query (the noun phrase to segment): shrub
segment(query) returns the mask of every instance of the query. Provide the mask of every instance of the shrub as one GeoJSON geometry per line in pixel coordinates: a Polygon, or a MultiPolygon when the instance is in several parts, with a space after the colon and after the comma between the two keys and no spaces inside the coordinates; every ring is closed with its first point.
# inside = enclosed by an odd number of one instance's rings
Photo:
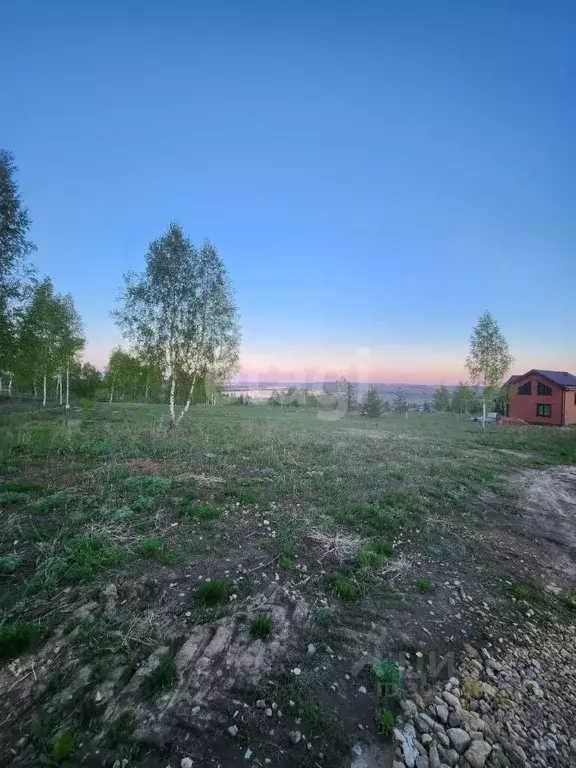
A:
{"type": "Polygon", "coordinates": [[[158,692],[168,690],[173,687],[176,679],[176,666],[173,656],[169,654],[165,654],[160,660],[158,664],[147,677],[143,681],[142,686],[146,696],[151,696],[158,692]]]}
{"type": "Polygon", "coordinates": [[[337,571],[331,574],[330,580],[333,590],[337,596],[348,601],[353,601],[357,600],[360,594],[360,588],[357,584],[347,580],[343,574],[337,571]]]}
{"type": "Polygon", "coordinates": [[[52,761],[58,765],[64,760],[69,758],[72,755],[74,747],[73,742],[73,732],[70,730],[66,730],[52,746],[51,755],[52,761]]]}
{"type": "Polygon", "coordinates": [[[266,616],[257,616],[252,619],[250,623],[250,633],[253,638],[257,639],[266,640],[270,639],[274,624],[273,618],[266,616]]]}
{"type": "Polygon", "coordinates": [[[5,660],[17,657],[33,649],[41,640],[45,633],[43,629],[39,624],[28,622],[15,622],[10,624],[6,624],[0,627],[0,660],[5,660]]]}
{"type": "Polygon", "coordinates": [[[394,727],[395,723],[395,718],[393,712],[389,709],[384,709],[378,711],[378,723],[379,727],[383,732],[387,734],[391,732],[394,727]]]}
{"type": "Polygon", "coordinates": [[[329,606],[321,606],[316,609],[315,618],[318,623],[324,626],[328,625],[332,620],[334,616],[334,609],[329,606]]]}
{"type": "Polygon", "coordinates": [[[19,555],[14,553],[0,557],[0,573],[5,573],[10,574],[16,571],[20,565],[21,559],[19,555]]]}
{"type": "Polygon", "coordinates": [[[381,416],[383,409],[383,404],[381,396],[374,387],[369,387],[361,398],[360,411],[361,415],[367,416],[373,418],[381,416]]]}
{"type": "Polygon", "coordinates": [[[226,579],[215,579],[208,581],[204,581],[200,583],[197,589],[197,597],[206,605],[213,605],[228,598],[231,586],[230,582],[226,579]]]}
{"type": "Polygon", "coordinates": [[[391,660],[380,660],[374,663],[372,670],[378,694],[395,695],[399,692],[401,684],[401,677],[400,670],[397,663],[391,660]]]}

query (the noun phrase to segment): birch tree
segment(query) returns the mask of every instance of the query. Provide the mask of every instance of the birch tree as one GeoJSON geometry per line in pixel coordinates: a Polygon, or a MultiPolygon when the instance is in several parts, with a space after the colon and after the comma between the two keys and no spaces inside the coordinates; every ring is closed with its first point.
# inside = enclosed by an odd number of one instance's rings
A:
{"type": "Polygon", "coordinates": [[[486,401],[490,393],[499,387],[502,380],[511,367],[513,360],[508,343],[492,314],[486,310],[480,317],[470,337],[470,351],[465,363],[470,374],[470,378],[473,383],[482,386],[483,427],[486,416],[486,401]]]}
{"type": "Polygon", "coordinates": [[[126,275],[119,308],[113,313],[122,332],[136,347],[156,351],[170,386],[169,405],[171,426],[175,427],[189,410],[197,377],[210,374],[216,381],[231,375],[238,363],[239,332],[236,308],[234,304],[230,282],[224,264],[211,244],[207,241],[199,248],[195,247],[177,223],[171,223],[164,235],[150,243],[146,257],[146,267],[142,273],[130,273],[126,275]],[[176,414],[176,389],[179,378],[187,380],[187,393],[183,403],[176,414]]]}

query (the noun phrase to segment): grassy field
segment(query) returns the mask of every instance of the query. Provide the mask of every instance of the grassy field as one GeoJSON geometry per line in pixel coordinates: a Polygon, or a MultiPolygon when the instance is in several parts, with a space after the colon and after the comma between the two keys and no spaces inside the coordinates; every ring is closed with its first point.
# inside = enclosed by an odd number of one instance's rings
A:
{"type": "MultiPolygon", "coordinates": [[[[77,748],[78,732],[98,733],[102,712],[79,708],[106,676],[106,667],[121,660],[123,680],[156,648],[166,648],[161,662],[142,685],[143,700],[170,689],[175,679],[174,656],[190,629],[242,610],[271,582],[283,584],[287,596],[295,589],[314,610],[314,627],[304,641],[325,637],[334,612],[360,623],[399,609],[417,615],[434,591],[437,573],[428,567],[413,568],[399,593],[384,576],[403,555],[435,559],[441,566],[456,548],[469,546],[450,530],[475,531],[494,513],[494,498],[502,508],[517,503],[519,491],[506,480],[515,471],[576,462],[576,430],[527,427],[480,426],[450,414],[389,414],[373,422],[352,414],[334,422],[313,411],[265,407],[196,407],[177,431],[168,432],[165,407],[115,404],[73,410],[67,420],[61,412],[6,411],[0,415],[0,661],[4,663],[40,650],[63,629],[71,634],[76,677],[79,664],[89,665],[88,677],[78,689],[52,671],[34,700],[33,717],[19,733],[29,762],[42,754],[55,765],[65,760],[57,750],[77,748]],[[111,606],[88,621],[89,605],[96,599],[111,606]],[[62,690],[72,691],[65,702],[53,699],[62,690]]],[[[275,635],[274,617],[254,614],[249,623],[251,639],[265,644],[275,635]]],[[[304,701],[300,709],[323,722],[316,704],[304,701]]],[[[107,744],[123,741],[110,727],[107,744]]]]}

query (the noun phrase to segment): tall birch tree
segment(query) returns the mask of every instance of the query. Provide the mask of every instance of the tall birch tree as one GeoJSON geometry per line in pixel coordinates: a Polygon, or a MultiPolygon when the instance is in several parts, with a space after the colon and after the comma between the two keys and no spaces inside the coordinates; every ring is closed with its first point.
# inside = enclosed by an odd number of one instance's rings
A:
{"type": "Polygon", "coordinates": [[[237,314],[230,282],[224,265],[212,243],[206,242],[199,248],[194,246],[179,224],[171,223],[164,235],[150,243],[146,257],[145,270],[141,273],[128,273],[125,277],[119,307],[113,314],[125,337],[131,341],[137,349],[155,350],[170,387],[169,404],[171,426],[176,426],[188,411],[198,377],[211,375],[216,381],[231,375],[238,363],[239,332],[237,314]],[[176,413],[176,397],[177,381],[187,381],[186,399],[176,413]]]}

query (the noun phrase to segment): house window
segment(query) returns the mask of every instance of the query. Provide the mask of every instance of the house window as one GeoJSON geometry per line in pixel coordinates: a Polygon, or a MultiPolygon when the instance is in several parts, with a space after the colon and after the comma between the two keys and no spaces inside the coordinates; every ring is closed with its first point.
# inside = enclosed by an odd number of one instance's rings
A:
{"type": "Polygon", "coordinates": [[[552,389],[549,387],[541,383],[538,383],[537,390],[537,394],[540,396],[551,396],[552,394],[552,389]]]}
{"type": "Polygon", "coordinates": [[[521,395],[531,395],[531,382],[527,382],[527,383],[518,387],[518,394],[521,395]]]}
{"type": "Polygon", "coordinates": [[[551,417],[551,404],[537,404],[536,415],[539,417],[551,417]]]}

